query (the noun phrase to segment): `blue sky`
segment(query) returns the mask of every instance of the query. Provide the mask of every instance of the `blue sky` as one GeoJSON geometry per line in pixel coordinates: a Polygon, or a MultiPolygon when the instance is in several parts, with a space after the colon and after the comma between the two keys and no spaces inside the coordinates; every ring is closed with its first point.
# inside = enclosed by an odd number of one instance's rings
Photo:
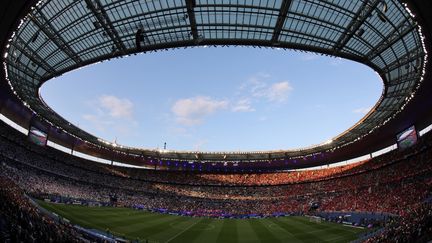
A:
{"type": "Polygon", "coordinates": [[[321,56],[309,53],[269,49],[238,47],[218,48],[190,48],[143,54],[109,61],[79,69],[47,82],[41,89],[42,96],[46,103],[62,116],[81,128],[103,139],[124,145],[148,148],[162,148],[165,141],[168,149],[211,151],[265,150],[298,148],[324,142],[344,131],[359,121],[378,100],[382,91],[382,82],[376,73],[364,65],[341,59],[321,56]]]}

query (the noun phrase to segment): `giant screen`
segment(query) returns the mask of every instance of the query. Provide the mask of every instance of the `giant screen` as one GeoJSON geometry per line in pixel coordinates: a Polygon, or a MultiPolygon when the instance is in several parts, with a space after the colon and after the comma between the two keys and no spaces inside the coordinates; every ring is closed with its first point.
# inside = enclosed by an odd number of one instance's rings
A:
{"type": "Polygon", "coordinates": [[[36,144],[41,146],[45,146],[47,143],[47,134],[44,132],[32,126],[31,126],[29,130],[28,137],[30,141],[36,144]]]}
{"type": "Polygon", "coordinates": [[[417,132],[415,128],[415,126],[412,126],[398,134],[397,135],[397,140],[398,148],[400,149],[404,149],[412,146],[417,143],[418,138],[417,137],[417,132]]]}

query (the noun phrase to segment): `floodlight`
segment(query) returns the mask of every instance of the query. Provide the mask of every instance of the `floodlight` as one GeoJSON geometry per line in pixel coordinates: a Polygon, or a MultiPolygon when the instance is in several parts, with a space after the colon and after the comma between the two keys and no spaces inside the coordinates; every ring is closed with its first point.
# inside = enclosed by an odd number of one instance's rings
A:
{"type": "Polygon", "coordinates": [[[35,42],[38,38],[39,34],[39,32],[36,32],[33,36],[31,42],[35,42]]]}
{"type": "Polygon", "coordinates": [[[136,47],[139,51],[141,48],[141,42],[144,41],[144,36],[143,38],[142,32],[143,32],[141,28],[140,28],[136,31],[135,38],[136,47]]]}
{"type": "Polygon", "coordinates": [[[385,16],[382,12],[378,12],[378,18],[383,22],[387,22],[387,20],[385,16]]]}
{"type": "Polygon", "coordinates": [[[388,6],[386,2],[384,0],[382,3],[382,12],[385,13],[388,11],[388,6]]]}

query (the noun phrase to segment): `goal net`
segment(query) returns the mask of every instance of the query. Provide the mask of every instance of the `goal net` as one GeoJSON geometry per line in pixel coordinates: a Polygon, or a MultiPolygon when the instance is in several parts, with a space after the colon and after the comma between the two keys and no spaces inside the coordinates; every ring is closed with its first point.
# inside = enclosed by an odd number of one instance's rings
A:
{"type": "Polygon", "coordinates": [[[317,216],[306,216],[309,218],[309,222],[321,223],[322,222],[322,218],[317,216]]]}

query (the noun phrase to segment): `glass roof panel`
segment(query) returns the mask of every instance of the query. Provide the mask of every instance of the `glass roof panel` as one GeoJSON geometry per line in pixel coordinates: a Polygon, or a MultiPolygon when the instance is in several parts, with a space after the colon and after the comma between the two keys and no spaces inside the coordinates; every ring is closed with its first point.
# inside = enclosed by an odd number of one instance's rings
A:
{"type": "MultiPolygon", "coordinates": [[[[415,22],[398,0],[386,0],[388,10],[383,9],[383,3],[379,1],[369,17],[356,16],[363,11],[365,5],[370,6],[376,1],[316,0],[294,0],[290,1],[276,0],[196,0],[196,6],[187,5],[185,0],[148,0],[144,1],[132,0],[119,1],[103,0],[91,0],[88,7],[85,1],[63,0],[46,0],[26,18],[24,23],[17,32],[8,51],[7,70],[10,81],[16,90],[30,90],[20,96],[39,112],[55,117],[37,98],[37,85],[66,71],[105,59],[134,53],[143,48],[147,50],[180,46],[246,44],[270,46],[318,51],[325,54],[339,56],[366,63],[374,67],[392,86],[385,87],[388,93],[407,95],[419,82],[421,75],[418,71],[423,65],[423,50],[415,22]]],[[[389,116],[391,112],[375,112],[365,122],[372,122],[366,126],[372,127],[389,116]]],[[[396,110],[405,103],[391,97],[384,97],[381,104],[396,110]]],[[[89,135],[86,139],[97,143],[96,139],[89,135]]],[[[78,129],[74,133],[87,134],[78,129]]]]}

